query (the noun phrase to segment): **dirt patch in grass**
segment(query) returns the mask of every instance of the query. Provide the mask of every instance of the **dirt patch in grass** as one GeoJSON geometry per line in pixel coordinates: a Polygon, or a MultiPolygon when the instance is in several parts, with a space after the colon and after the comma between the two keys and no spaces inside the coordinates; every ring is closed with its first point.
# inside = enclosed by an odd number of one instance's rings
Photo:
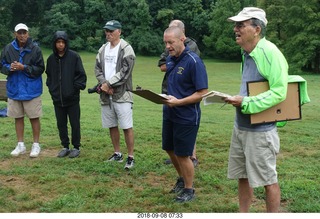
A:
{"type": "MultiPolygon", "coordinates": [[[[32,176],[30,180],[22,174],[10,174],[10,171],[16,167],[31,166],[36,159],[46,159],[49,157],[56,157],[57,151],[54,149],[43,149],[40,154],[38,158],[30,158],[29,155],[30,151],[24,154],[17,157],[10,157],[1,161],[0,162],[0,169],[4,172],[0,176],[0,187],[3,191],[6,201],[11,203],[11,205],[18,206],[17,212],[39,212],[38,208],[40,203],[44,203],[53,199],[57,196],[51,192],[49,196],[46,191],[43,191],[36,186],[36,182],[31,182],[32,176]]],[[[11,211],[15,210],[11,208],[9,209],[2,209],[5,211],[11,211]]]]}

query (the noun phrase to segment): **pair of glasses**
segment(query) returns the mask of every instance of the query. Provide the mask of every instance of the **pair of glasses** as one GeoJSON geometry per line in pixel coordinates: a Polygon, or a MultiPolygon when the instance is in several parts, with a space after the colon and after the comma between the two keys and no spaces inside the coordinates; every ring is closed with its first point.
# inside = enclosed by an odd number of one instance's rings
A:
{"type": "Polygon", "coordinates": [[[244,28],[248,26],[256,26],[252,24],[246,25],[244,23],[240,22],[236,22],[234,26],[235,27],[239,29],[244,28]]]}
{"type": "Polygon", "coordinates": [[[26,35],[27,33],[27,31],[25,30],[21,30],[17,31],[17,34],[20,35],[26,35]]]}

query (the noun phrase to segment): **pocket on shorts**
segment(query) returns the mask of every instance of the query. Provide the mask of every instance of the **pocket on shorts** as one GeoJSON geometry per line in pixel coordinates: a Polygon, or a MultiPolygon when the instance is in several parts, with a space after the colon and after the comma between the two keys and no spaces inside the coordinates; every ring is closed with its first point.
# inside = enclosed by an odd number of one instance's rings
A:
{"type": "Polygon", "coordinates": [[[278,154],[280,150],[280,140],[278,134],[277,129],[272,130],[267,132],[265,132],[266,136],[266,139],[268,143],[269,148],[270,148],[273,153],[278,154]]]}

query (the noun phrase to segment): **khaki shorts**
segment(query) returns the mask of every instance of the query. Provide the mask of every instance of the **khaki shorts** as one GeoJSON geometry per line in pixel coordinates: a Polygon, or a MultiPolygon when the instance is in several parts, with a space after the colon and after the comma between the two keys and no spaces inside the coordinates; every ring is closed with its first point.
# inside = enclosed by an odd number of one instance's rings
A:
{"type": "Polygon", "coordinates": [[[102,121],[102,127],[105,128],[110,128],[119,126],[122,129],[128,129],[133,127],[133,112],[132,114],[133,108],[133,104],[128,102],[122,103],[112,102],[111,105],[102,105],[101,107],[102,121]]]}
{"type": "Polygon", "coordinates": [[[40,96],[31,100],[25,101],[19,101],[8,98],[8,107],[7,116],[14,118],[21,118],[25,116],[25,115],[29,118],[31,119],[38,118],[42,116],[42,101],[40,96]]]}
{"type": "Polygon", "coordinates": [[[251,188],[263,186],[270,185],[278,182],[277,178],[276,163],[276,156],[279,152],[280,144],[277,128],[264,132],[253,132],[240,130],[234,126],[230,148],[229,156],[228,171],[228,178],[232,179],[236,179],[247,178],[251,188]]]}

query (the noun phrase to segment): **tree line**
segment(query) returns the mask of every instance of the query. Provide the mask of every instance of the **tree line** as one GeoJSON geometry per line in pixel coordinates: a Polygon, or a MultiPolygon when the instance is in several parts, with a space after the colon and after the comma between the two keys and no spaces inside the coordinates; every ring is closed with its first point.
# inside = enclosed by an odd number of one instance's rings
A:
{"type": "Polygon", "coordinates": [[[51,48],[53,33],[58,30],[65,30],[69,35],[71,42],[71,48],[78,51],[83,50],[97,52],[98,48],[106,41],[102,27],[108,20],[117,19],[123,24],[122,34],[125,39],[129,41],[138,55],[159,55],[165,47],[162,40],[163,33],[172,19],[181,19],[186,25],[186,35],[196,40],[203,57],[231,60],[240,60],[240,48],[235,42],[232,23],[227,22],[228,17],[236,15],[245,6],[256,6],[266,10],[268,22],[266,38],[276,44],[286,56],[290,66],[290,74],[298,74],[304,71],[320,73],[320,0],[180,0],[0,0],[0,43],[2,47],[12,40],[14,26],[21,22],[27,24],[30,29],[30,36],[42,46],[51,48]]]}

